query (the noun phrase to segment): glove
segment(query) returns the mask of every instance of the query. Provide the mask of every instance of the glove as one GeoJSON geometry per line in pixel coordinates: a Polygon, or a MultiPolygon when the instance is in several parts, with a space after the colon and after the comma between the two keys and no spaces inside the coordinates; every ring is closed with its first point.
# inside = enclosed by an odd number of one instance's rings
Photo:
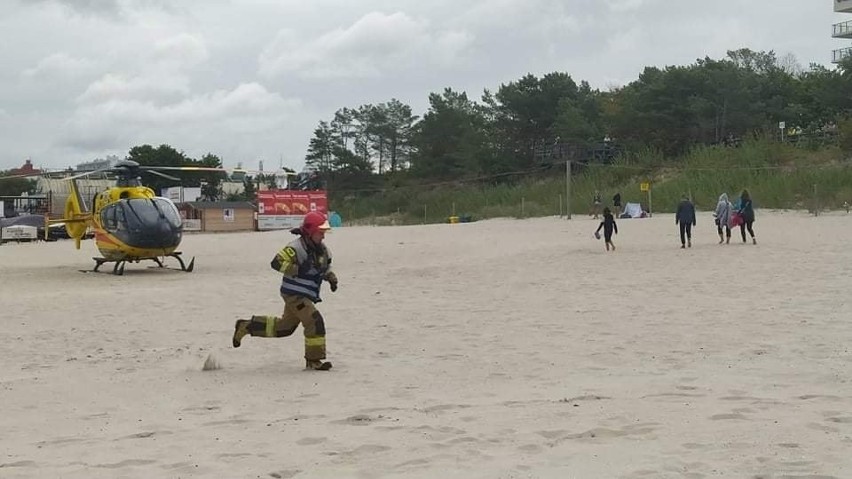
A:
{"type": "Polygon", "coordinates": [[[325,280],[329,282],[331,291],[335,293],[338,288],[338,280],[336,276],[333,272],[328,272],[325,276],[325,280]]]}

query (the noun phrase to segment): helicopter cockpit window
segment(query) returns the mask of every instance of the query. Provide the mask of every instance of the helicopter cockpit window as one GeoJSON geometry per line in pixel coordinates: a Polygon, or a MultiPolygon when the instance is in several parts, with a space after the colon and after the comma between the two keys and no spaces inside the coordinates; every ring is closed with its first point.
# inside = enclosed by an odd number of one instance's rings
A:
{"type": "Polygon", "coordinates": [[[127,223],[124,210],[120,208],[115,208],[115,212],[116,230],[127,230],[127,223]]]}
{"type": "Polygon", "coordinates": [[[108,230],[114,230],[116,227],[116,220],[115,213],[117,208],[114,206],[108,206],[101,211],[101,222],[104,228],[108,230]]]}
{"type": "Polygon", "coordinates": [[[175,205],[170,201],[164,198],[154,198],[153,202],[154,201],[157,207],[161,212],[168,220],[172,225],[176,226],[180,226],[182,222],[180,215],[175,205]]]}
{"type": "Polygon", "coordinates": [[[160,224],[165,220],[174,227],[179,227],[181,223],[180,217],[175,206],[169,200],[162,198],[143,199],[131,199],[121,203],[126,221],[130,228],[141,227],[148,227],[160,224]]]}
{"type": "Polygon", "coordinates": [[[114,204],[104,208],[101,213],[101,222],[104,228],[109,231],[122,230],[127,230],[127,223],[124,211],[121,204],[114,204]]]}

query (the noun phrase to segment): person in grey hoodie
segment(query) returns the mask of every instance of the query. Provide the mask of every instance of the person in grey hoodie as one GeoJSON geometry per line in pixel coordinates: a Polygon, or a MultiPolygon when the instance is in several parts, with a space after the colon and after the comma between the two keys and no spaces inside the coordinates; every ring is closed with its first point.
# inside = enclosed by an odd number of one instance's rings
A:
{"type": "Polygon", "coordinates": [[[719,244],[728,243],[730,242],[731,234],[731,220],[732,206],[726,193],[722,193],[719,198],[714,215],[718,234],[720,239],[719,244]],[[725,236],[723,236],[723,227],[725,231],[725,236]]]}

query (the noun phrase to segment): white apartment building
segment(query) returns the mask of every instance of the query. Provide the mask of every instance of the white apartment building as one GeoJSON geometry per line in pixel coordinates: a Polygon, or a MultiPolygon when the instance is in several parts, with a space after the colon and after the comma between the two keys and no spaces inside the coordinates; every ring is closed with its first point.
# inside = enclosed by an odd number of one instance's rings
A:
{"type": "MultiPolygon", "coordinates": [[[[832,25],[832,38],[852,39],[852,20],[843,22],[832,25]]],[[[852,57],[852,46],[838,49],[832,51],[832,63],[838,63],[846,58],[852,57]]],[[[840,13],[852,13],[852,0],[833,0],[834,4],[834,11],[840,13]]]]}

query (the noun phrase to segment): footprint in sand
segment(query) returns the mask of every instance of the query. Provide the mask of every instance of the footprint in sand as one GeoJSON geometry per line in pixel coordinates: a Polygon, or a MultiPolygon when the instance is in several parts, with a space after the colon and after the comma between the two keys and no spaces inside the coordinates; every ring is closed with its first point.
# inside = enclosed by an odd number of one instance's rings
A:
{"type": "Polygon", "coordinates": [[[531,453],[531,454],[543,452],[541,451],[545,450],[540,445],[536,444],[526,444],[528,445],[523,445],[518,447],[517,449],[522,452],[525,453],[531,453]]]}
{"type": "MultiPolygon", "coordinates": [[[[840,479],[835,476],[819,475],[786,475],[781,477],[785,479],[840,479]]],[[[753,479],[772,479],[777,477],[771,474],[766,475],[760,474],[754,476],[753,479]]]]}
{"type": "Polygon", "coordinates": [[[26,460],[24,461],[20,461],[9,463],[4,463],[0,464],[0,469],[6,468],[21,467],[35,467],[38,465],[33,461],[26,460]]]}
{"type": "Polygon", "coordinates": [[[341,420],[330,421],[333,424],[355,425],[362,426],[368,425],[378,420],[379,417],[376,417],[364,414],[360,414],[351,416],[341,420]]]}
{"type": "Polygon", "coordinates": [[[170,431],[145,431],[121,437],[114,440],[139,439],[143,439],[152,437],[156,435],[160,436],[163,435],[169,435],[174,433],[170,431]]]}
{"type": "Polygon", "coordinates": [[[141,466],[148,465],[156,463],[156,460],[130,459],[114,463],[97,464],[92,466],[98,468],[117,469],[125,467],[134,466],[141,466]]]}
{"type": "Polygon", "coordinates": [[[747,420],[747,417],[740,413],[728,413],[726,414],[719,414],[711,416],[710,419],[715,421],[720,420],[747,420]]]}
{"type": "Polygon", "coordinates": [[[301,445],[312,445],[319,444],[328,440],[324,437],[306,437],[296,441],[296,444],[301,445]]]}
{"type": "Polygon", "coordinates": [[[852,424],[852,417],[846,416],[844,417],[828,417],[826,420],[830,422],[836,423],[847,424],[852,424]]]}
{"type": "Polygon", "coordinates": [[[598,428],[591,429],[580,433],[575,433],[567,434],[567,431],[560,430],[556,431],[540,431],[536,433],[550,440],[548,446],[553,447],[566,440],[595,441],[610,439],[628,436],[643,435],[651,433],[657,429],[658,423],[641,423],[624,426],[620,429],[598,428]]]}
{"type": "Polygon", "coordinates": [[[275,479],[287,479],[292,478],[301,473],[302,471],[298,469],[294,469],[290,470],[285,470],[269,473],[269,476],[275,479]]]}
{"type": "Polygon", "coordinates": [[[347,452],[347,454],[355,455],[368,454],[373,454],[382,452],[387,451],[391,449],[391,447],[387,446],[372,444],[366,444],[358,447],[352,450],[347,452]]]}

